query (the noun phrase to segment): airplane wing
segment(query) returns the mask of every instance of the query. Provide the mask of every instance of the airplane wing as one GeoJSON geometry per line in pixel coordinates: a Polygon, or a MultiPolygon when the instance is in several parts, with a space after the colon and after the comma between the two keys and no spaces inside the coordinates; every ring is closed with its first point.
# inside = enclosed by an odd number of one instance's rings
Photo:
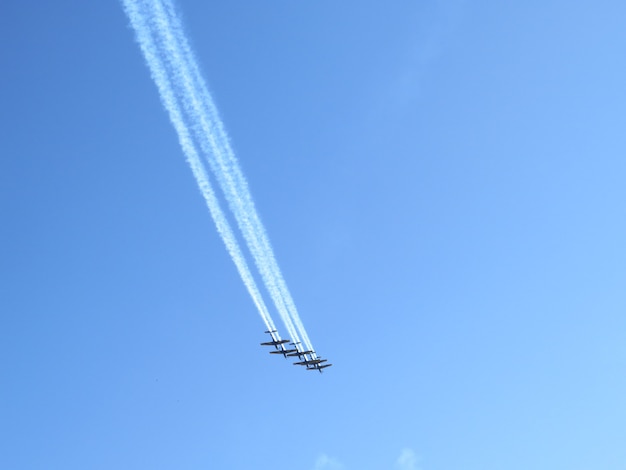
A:
{"type": "Polygon", "coordinates": [[[311,354],[315,351],[308,350],[310,351],[301,351],[303,352],[298,351],[291,354],[287,354],[289,355],[287,356],[294,357],[296,356],[301,357],[308,354],[311,354]]]}
{"type": "Polygon", "coordinates": [[[299,365],[314,366],[323,362],[327,362],[327,359],[314,359],[310,360],[306,360],[301,362],[295,362],[294,365],[299,365]]]}
{"type": "Polygon", "coordinates": [[[270,354],[278,354],[289,355],[289,353],[291,353],[295,351],[296,350],[291,350],[283,349],[285,350],[280,350],[270,351],[270,354]]]}
{"type": "Polygon", "coordinates": [[[265,346],[276,346],[284,344],[289,342],[291,340],[286,339],[284,340],[277,340],[269,342],[264,342],[260,343],[260,345],[265,346]]]}

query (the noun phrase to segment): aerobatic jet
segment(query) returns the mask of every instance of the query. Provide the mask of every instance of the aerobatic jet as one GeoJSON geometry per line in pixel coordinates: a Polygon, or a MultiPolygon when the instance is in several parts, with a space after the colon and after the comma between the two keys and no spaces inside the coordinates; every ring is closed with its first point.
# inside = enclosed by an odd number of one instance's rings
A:
{"type": "Polygon", "coordinates": [[[316,358],[314,359],[306,359],[303,361],[299,362],[295,362],[294,365],[303,365],[308,367],[317,365],[323,362],[327,362],[327,359],[316,358]]]}
{"type": "Polygon", "coordinates": [[[311,350],[305,351],[300,351],[296,350],[292,353],[288,355],[291,357],[297,357],[301,358],[306,355],[310,355],[314,353],[315,352],[311,350]]]}
{"type": "Polygon", "coordinates": [[[332,364],[326,364],[322,365],[318,363],[314,365],[309,367],[308,365],[306,368],[308,370],[317,370],[321,373],[323,372],[322,369],[332,366],[332,364]]]}
{"type": "Polygon", "coordinates": [[[263,346],[273,346],[278,350],[280,346],[290,342],[290,340],[288,339],[280,339],[280,337],[276,334],[278,330],[272,330],[268,331],[265,331],[265,333],[270,334],[273,340],[269,342],[265,342],[259,343],[263,346]]]}
{"type": "Polygon", "coordinates": [[[289,343],[295,346],[296,350],[289,354],[287,354],[287,356],[292,357],[296,357],[296,356],[300,359],[304,358],[305,359],[306,359],[306,355],[311,355],[309,356],[313,357],[314,351],[310,350],[304,351],[300,351],[300,348],[297,346],[301,343],[299,342],[295,342],[297,343],[289,343]]]}
{"type": "Polygon", "coordinates": [[[288,355],[296,350],[292,349],[286,349],[284,345],[282,343],[279,350],[271,351],[270,350],[270,354],[282,354],[286,359],[288,355]]]}

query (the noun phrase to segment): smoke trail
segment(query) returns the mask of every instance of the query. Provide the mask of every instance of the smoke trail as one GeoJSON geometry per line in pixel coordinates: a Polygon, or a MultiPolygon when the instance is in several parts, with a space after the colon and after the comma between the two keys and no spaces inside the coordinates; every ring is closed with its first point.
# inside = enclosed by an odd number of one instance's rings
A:
{"type": "Polygon", "coordinates": [[[150,18],[159,33],[168,66],[175,70],[181,80],[178,91],[187,113],[194,124],[192,129],[227,199],[261,275],[283,321],[294,341],[299,341],[299,337],[294,326],[288,310],[271,273],[265,252],[258,239],[258,231],[250,223],[250,213],[257,214],[252,205],[252,211],[245,207],[242,196],[250,198],[247,188],[242,192],[233,180],[233,171],[228,165],[237,165],[236,160],[226,163],[223,154],[223,147],[217,139],[226,135],[223,131],[219,133],[216,128],[220,118],[207,119],[213,117],[206,109],[205,100],[201,101],[202,95],[202,84],[207,89],[198,73],[195,78],[189,69],[189,61],[184,61],[180,51],[180,42],[187,42],[180,28],[175,36],[161,4],[157,1],[154,5],[154,16],[150,18]],[[198,84],[196,77],[199,77],[202,83],[198,84]]]}
{"type": "Polygon", "coordinates": [[[137,40],[159,91],[164,106],[170,115],[170,119],[178,135],[180,144],[197,182],[218,230],[235,265],[266,326],[270,330],[276,329],[253,278],[235,237],[208,180],[208,176],[195,147],[174,92],[173,82],[177,77],[168,77],[167,70],[158,53],[157,43],[145,19],[147,15],[143,12],[136,2],[129,0],[122,0],[126,14],[129,18],[137,36],[137,40]]]}
{"type": "MultiPolygon", "coordinates": [[[[172,69],[178,69],[181,100],[194,125],[192,129],[228,201],[261,275],[280,314],[288,329],[291,330],[289,323],[294,322],[308,350],[313,349],[274,257],[272,249],[247,187],[247,183],[240,169],[217,111],[198,68],[197,63],[188,44],[177,15],[170,1],[164,0],[165,7],[156,1],[154,12],[154,23],[162,42],[162,46],[167,55],[166,61],[172,69]]],[[[297,336],[290,331],[294,340],[298,340],[297,336]]]]}

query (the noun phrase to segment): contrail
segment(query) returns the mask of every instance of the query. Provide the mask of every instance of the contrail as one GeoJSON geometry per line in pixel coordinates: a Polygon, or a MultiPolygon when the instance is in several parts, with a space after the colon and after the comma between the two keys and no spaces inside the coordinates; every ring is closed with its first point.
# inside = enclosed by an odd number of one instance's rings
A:
{"type": "Polygon", "coordinates": [[[145,19],[147,15],[143,12],[137,2],[130,0],[122,0],[125,11],[136,33],[137,40],[159,91],[164,106],[168,112],[172,123],[179,137],[179,142],[189,164],[221,237],[252,299],[268,330],[276,329],[231,228],[222,210],[210,184],[208,177],[189,132],[180,107],[175,95],[173,83],[177,78],[168,76],[167,68],[161,59],[156,41],[145,19]]]}
{"type": "MultiPolygon", "coordinates": [[[[185,109],[193,124],[191,128],[227,200],[266,286],[293,341],[299,341],[299,337],[294,326],[291,318],[265,260],[266,256],[259,243],[257,234],[250,222],[250,211],[245,209],[242,198],[249,195],[247,189],[242,192],[233,179],[232,165],[238,166],[236,161],[225,162],[222,140],[227,139],[225,132],[219,132],[220,120],[215,118],[214,109],[207,109],[207,103],[212,104],[212,101],[203,99],[208,93],[193,56],[184,57],[184,51],[191,53],[179,21],[174,31],[171,26],[163,4],[158,1],[152,3],[153,15],[150,19],[161,41],[165,59],[169,67],[178,75],[177,91],[185,109]]],[[[171,14],[177,20],[172,4],[168,5],[171,14]]]]}
{"type": "Polygon", "coordinates": [[[153,2],[152,20],[163,49],[169,68],[176,70],[177,78],[176,85],[185,109],[192,123],[192,131],[221,187],[273,301],[295,342],[300,339],[291,331],[294,323],[307,348],[313,350],[312,346],[276,261],[266,233],[256,211],[245,180],[231,147],[225,130],[190,47],[172,3],[168,0],[153,2]]]}
{"type": "MultiPolygon", "coordinates": [[[[226,134],[184,34],[178,18],[171,3],[123,0],[126,12],[131,21],[166,108],[179,135],[179,139],[199,185],[210,188],[204,168],[199,161],[196,145],[200,147],[227,199],[266,286],[293,341],[299,341],[300,334],[308,349],[313,349],[276,262],[264,229],[256,212],[245,181],[231,148],[226,134]]],[[[271,320],[247,267],[230,228],[223,214],[215,212],[215,196],[212,191],[205,197],[229,251],[252,297],[267,325],[271,325],[271,320]]]]}

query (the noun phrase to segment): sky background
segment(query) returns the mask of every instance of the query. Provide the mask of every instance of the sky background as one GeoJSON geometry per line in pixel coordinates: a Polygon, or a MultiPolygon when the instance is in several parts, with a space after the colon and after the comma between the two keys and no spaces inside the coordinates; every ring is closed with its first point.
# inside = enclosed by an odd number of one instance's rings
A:
{"type": "Polygon", "coordinates": [[[305,372],[260,347],[264,328],[207,211],[119,2],[42,2],[6,0],[0,4],[0,216],[0,469],[163,469],[446,470],[626,469],[626,131],[626,3],[619,1],[309,1],[293,0],[212,2],[179,0],[186,27],[311,340],[319,353],[335,365],[323,374],[305,372]]]}

